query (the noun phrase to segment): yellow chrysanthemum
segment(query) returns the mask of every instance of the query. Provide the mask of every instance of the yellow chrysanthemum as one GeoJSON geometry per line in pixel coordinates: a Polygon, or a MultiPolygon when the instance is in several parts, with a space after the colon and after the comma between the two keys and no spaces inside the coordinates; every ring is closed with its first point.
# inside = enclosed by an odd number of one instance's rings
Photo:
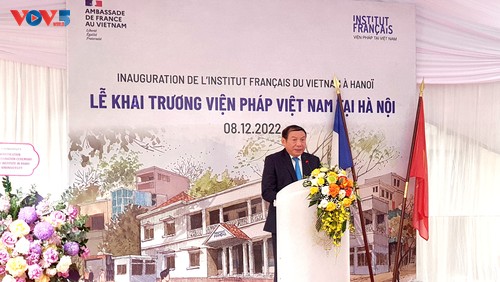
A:
{"type": "Polygon", "coordinates": [[[328,211],[333,211],[336,207],[335,203],[331,202],[329,202],[326,207],[325,210],[328,211]]]}
{"type": "Polygon", "coordinates": [[[349,207],[351,204],[351,199],[349,198],[344,198],[342,201],[343,206],[345,207],[349,207]]]}
{"type": "Polygon", "coordinates": [[[319,192],[319,188],[315,186],[314,186],[310,188],[310,195],[313,195],[319,192]]]}
{"type": "Polygon", "coordinates": [[[318,178],[318,184],[319,186],[323,186],[325,183],[325,179],[323,178],[318,178]]]}
{"type": "Polygon", "coordinates": [[[329,184],[336,183],[337,181],[337,176],[335,175],[328,175],[327,180],[329,184]]]}
{"type": "Polygon", "coordinates": [[[317,168],[315,169],[311,172],[311,176],[312,176],[316,177],[320,172],[320,170],[321,169],[317,168]]]}

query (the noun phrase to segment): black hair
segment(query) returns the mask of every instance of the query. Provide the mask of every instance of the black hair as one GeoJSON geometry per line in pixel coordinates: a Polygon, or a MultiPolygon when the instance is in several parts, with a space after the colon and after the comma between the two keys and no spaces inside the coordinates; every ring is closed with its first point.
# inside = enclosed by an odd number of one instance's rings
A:
{"type": "Polygon", "coordinates": [[[162,279],[166,277],[169,273],[169,268],[166,269],[160,272],[160,278],[162,279]]]}
{"type": "Polygon", "coordinates": [[[282,134],[282,138],[287,139],[290,132],[299,131],[300,131],[304,132],[307,137],[307,134],[305,130],[301,127],[297,125],[289,125],[291,126],[287,126],[284,130],[283,128],[282,134]]]}

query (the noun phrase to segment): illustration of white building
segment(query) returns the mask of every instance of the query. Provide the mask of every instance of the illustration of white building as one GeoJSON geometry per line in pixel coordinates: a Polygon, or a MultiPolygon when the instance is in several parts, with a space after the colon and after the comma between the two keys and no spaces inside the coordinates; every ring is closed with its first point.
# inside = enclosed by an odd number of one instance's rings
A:
{"type": "MultiPolygon", "coordinates": [[[[184,192],[177,195],[161,205],[139,216],[141,224],[141,255],[156,258],[157,273],[168,267],[172,278],[224,278],[235,277],[256,279],[260,278],[268,280],[273,277],[274,267],[272,252],[272,242],[270,233],[263,231],[268,205],[261,197],[260,179],[258,180],[195,200],[184,192]]],[[[404,178],[394,173],[366,179],[359,187],[359,193],[362,201],[369,248],[372,253],[372,265],[376,274],[390,271],[388,225],[387,212],[397,207],[402,201],[404,185],[404,178]]],[[[350,252],[351,274],[368,274],[368,262],[366,258],[364,244],[360,226],[356,226],[356,232],[350,235],[350,252]]]]}
{"type": "Polygon", "coordinates": [[[390,252],[389,245],[388,222],[388,211],[395,209],[402,203],[405,182],[404,178],[394,173],[390,173],[371,178],[365,179],[365,183],[359,185],[359,195],[361,199],[367,239],[372,258],[371,262],[367,261],[361,227],[359,224],[359,213],[353,215],[357,224],[355,233],[351,233],[350,242],[350,256],[351,274],[369,274],[368,263],[371,263],[374,274],[388,272],[391,266],[389,256],[390,252]]]}
{"type": "Polygon", "coordinates": [[[138,216],[141,223],[141,255],[156,258],[157,273],[168,267],[172,278],[190,278],[229,277],[252,278],[252,281],[259,281],[261,277],[265,281],[273,277],[274,267],[271,234],[263,231],[268,205],[261,197],[260,180],[250,182],[221,192],[198,199],[194,199],[184,192],[178,194],[156,208],[138,216]]]}

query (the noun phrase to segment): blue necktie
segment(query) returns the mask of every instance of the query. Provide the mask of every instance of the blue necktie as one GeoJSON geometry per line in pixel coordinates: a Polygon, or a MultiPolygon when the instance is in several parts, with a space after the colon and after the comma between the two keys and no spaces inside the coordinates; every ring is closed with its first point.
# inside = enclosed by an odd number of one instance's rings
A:
{"type": "Polygon", "coordinates": [[[297,178],[297,180],[301,180],[302,179],[302,175],[299,162],[299,158],[295,157],[293,159],[295,162],[295,171],[297,178]]]}

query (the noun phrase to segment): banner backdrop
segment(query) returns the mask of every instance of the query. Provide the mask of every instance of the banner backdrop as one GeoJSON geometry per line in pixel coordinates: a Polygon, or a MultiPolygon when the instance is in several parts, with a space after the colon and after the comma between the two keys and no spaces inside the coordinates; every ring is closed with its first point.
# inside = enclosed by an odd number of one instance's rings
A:
{"type": "Polygon", "coordinates": [[[101,195],[125,183],[102,177],[119,158],[132,158],[135,170],[151,167],[158,167],[189,178],[192,187],[204,174],[231,179],[234,184],[260,179],[264,156],[281,149],[280,133],[288,124],[299,124],[308,131],[308,151],[317,155],[325,163],[336,164],[336,160],[330,162],[332,129],[336,101],[333,79],[335,75],[340,81],[347,121],[359,181],[391,173],[405,176],[417,99],[415,89],[415,14],[413,5],[351,1],[231,1],[227,0],[183,1],[80,0],[67,2],[71,13],[68,50],[70,143],[68,153],[71,163],[71,189],[80,191],[84,188],[97,187],[101,195]]]}

